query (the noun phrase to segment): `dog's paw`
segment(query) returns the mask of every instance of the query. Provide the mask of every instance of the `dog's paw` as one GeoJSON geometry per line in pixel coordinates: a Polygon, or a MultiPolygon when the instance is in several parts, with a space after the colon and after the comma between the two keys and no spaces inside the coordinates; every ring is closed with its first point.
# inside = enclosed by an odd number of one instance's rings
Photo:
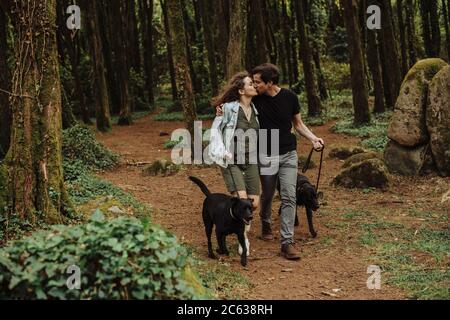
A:
{"type": "MultiPolygon", "coordinates": [[[[250,243],[248,239],[246,239],[247,254],[245,255],[249,256],[250,254],[250,243]]],[[[243,249],[241,245],[239,243],[238,254],[241,255],[242,255],[243,251],[243,249]]]]}
{"type": "Polygon", "coordinates": [[[213,259],[217,259],[217,256],[213,253],[209,253],[208,256],[209,258],[213,259]]]}
{"type": "Polygon", "coordinates": [[[241,256],[241,265],[244,267],[248,266],[247,265],[247,259],[244,255],[242,258],[241,256]]]}
{"type": "Polygon", "coordinates": [[[230,254],[228,250],[222,250],[218,248],[216,251],[219,255],[228,255],[230,254]]]}
{"type": "Polygon", "coordinates": [[[317,236],[317,232],[312,232],[314,233],[311,233],[313,238],[316,238],[317,236]]]}

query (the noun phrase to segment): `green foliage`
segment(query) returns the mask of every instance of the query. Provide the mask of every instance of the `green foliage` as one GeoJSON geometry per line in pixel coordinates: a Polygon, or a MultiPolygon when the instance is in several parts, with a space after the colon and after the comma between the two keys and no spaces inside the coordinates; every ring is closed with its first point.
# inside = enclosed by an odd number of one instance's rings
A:
{"type": "Polygon", "coordinates": [[[149,104],[147,100],[145,94],[143,97],[143,93],[145,93],[145,76],[143,71],[138,72],[131,68],[130,71],[130,85],[131,101],[136,110],[144,110],[149,111],[153,110],[153,106],[149,104]]]}
{"type": "Polygon", "coordinates": [[[354,125],[352,118],[347,118],[338,122],[331,128],[334,132],[339,133],[346,134],[358,137],[363,138],[361,145],[369,149],[374,151],[379,152],[383,151],[388,140],[386,132],[387,130],[389,120],[392,115],[392,112],[384,112],[386,113],[374,115],[371,123],[367,125],[358,126],[354,125]]]}
{"type": "Polygon", "coordinates": [[[39,231],[24,239],[12,242],[6,247],[0,250],[0,298],[15,299],[191,299],[200,298],[205,295],[205,291],[190,270],[186,250],[179,244],[174,236],[149,223],[132,218],[120,218],[109,221],[105,220],[101,212],[97,211],[87,224],[75,226],[54,226],[50,231],[39,231]],[[80,271],[80,289],[69,289],[66,283],[71,283],[67,269],[74,264],[80,271]]]}
{"type": "Polygon", "coordinates": [[[331,35],[331,39],[329,48],[328,53],[330,57],[338,62],[348,62],[347,38],[346,29],[338,25],[331,35]]]}
{"type": "Polygon", "coordinates": [[[118,162],[119,158],[116,154],[105,148],[101,143],[97,141],[92,130],[86,127],[80,125],[76,125],[63,131],[63,144],[62,149],[64,160],[64,169],[66,181],[76,178],[77,170],[83,171],[83,166],[89,169],[95,170],[98,169],[106,169],[114,167],[118,162]]]}

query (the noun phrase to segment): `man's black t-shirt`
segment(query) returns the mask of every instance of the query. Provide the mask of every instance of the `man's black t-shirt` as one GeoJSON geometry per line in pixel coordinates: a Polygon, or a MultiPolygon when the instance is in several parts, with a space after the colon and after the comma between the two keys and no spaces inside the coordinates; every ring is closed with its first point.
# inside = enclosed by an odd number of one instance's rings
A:
{"type": "Polygon", "coordinates": [[[267,142],[268,143],[267,150],[268,154],[271,155],[270,140],[270,129],[279,129],[279,154],[281,155],[293,150],[296,150],[296,140],[295,135],[291,132],[292,128],[292,123],[294,116],[300,112],[299,100],[296,94],[287,89],[281,88],[281,91],[273,97],[265,94],[256,96],[252,100],[259,114],[260,129],[267,129],[268,133],[267,142]]]}

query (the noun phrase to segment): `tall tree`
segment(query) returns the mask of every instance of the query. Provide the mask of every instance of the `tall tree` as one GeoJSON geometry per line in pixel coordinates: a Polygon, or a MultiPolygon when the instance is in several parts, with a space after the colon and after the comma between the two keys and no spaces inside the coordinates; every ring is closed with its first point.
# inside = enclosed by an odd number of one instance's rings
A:
{"type": "Polygon", "coordinates": [[[414,9],[413,0],[405,0],[407,1],[406,6],[406,22],[407,36],[408,50],[409,60],[408,65],[408,69],[412,67],[417,61],[417,54],[415,48],[414,41],[415,37],[414,14],[414,9]]]}
{"type": "Polygon", "coordinates": [[[424,43],[425,50],[428,57],[438,57],[440,52],[440,30],[438,14],[438,7],[437,0],[419,0],[420,8],[420,12],[422,24],[422,32],[424,43]]]}
{"type": "Polygon", "coordinates": [[[8,65],[8,48],[6,38],[7,40],[7,16],[3,9],[0,6],[0,39],[5,39],[0,42],[0,159],[4,158],[9,148],[10,140],[11,116],[11,109],[9,103],[9,99],[8,92],[10,92],[10,71],[8,65]]]}
{"type": "Polygon", "coordinates": [[[12,124],[11,145],[5,161],[8,170],[8,212],[32,223],[41,220],[53,223],[63,222],[65,213],[71,208],[69,198],[64,186],[62,167],[61,134],[61,93],[56,38],[56,0],[48,0],[44,2],[36,0],[28,1],[1,1],[10,15],[15,37],[14,50],[17,63],[13,72],[11,93],[12,124]]]}
{"type": "Polygon", "coordinates": [[[127,55],[128,42],[126,32],[130,29],[128,20],[130,7],[125,3],[123,3],[119,0],[111,0],[111,6],[112,10],[111,14],[115,17],[116,21],[114,33],[115,33],[115,50],[118,73],[118,79],[120,91],[120,110],[119,114],[118,125],[129,125],[132,123],[131,110],[131,106],[130,87],[129,83],[130,79],[130,61],[127,55]]]}
{"type": "Polygon", "coordinates": [[[216,61],[214,44],[213,39],[213,33],[209,29],[212,23],[210,17],[209,7],[208,5],[210,1],[208,0],[200,0],[200,11],[203,29],[203,36],[207,53],[209,74],[211,90],[213,96],[216,96],[218,93],[218,82],[217,65],[216,61]]]}
{"type": "Polygon", "coordinates": [[[226,78],[229,79],[236,73],[244,69],[244,61],[246,44],[247,24],[247,0],[229,0],[230,8],[230,29],[226,57],[226,78]]]}
{"type": "Polygon", "coordinates": [[[448,60],[450,63],[450,28],[449,24],[450,16],[450,1],[448,0],[448,5],[446,5],[446,0],[442,0],[442,9],[444,21],[444,27],[446,35],[446,43],[448,60]]]}
{"type": "Polygon", "coordinates": [[[301,49],[301,54],[302,58],[304,75],[305,79],[307,95],[308,105],[308,116],[317,116],[321,114],[321,102],[318,95],[314,75],[311,57],[311,51],[308,39],[305,21],[304,6],[306,0],[302,0],[297,2],[296,3],[296,7],[297,25],[301,49]]]}
{"type": "Polygon", "coordinates": [[[186,41],[181,4],[179,0],[166,0],[168,20],[171,33],[171,41],[173,49],[173,55],[175,67],[175,73],[178,92],[178,99],[180,102],[183,110],[186,126],[193,138],[194,135],[194,121],[196,118],[196,110],[194,94],[192,88],[192,82],[190,76],[189,67],[186,58],[186,41]]]}
{"type": "Polygon", "coordinates": [[[169,72],[171,83],[171,89],[173,103],[178,101],[178,93],[176,81],[175,70],[173,55],[173,48],[171,40],[171,31],[169,26],[167,9],[166,5],[166,1],[160,0],[160,4],[162,9],[163,17],[163,21],[167,46],[167,58],[168,62],[169,72]]]}
{"type": "Polygon", "coordinates": [[[250,1],[251,9],[255,19],[255,24],[252,30],[254,33],[257,46],[257,50],[253,53],[257,56],[257,64],[265,63],[270,61],[269,52],[267,46],[267,40],[266,27],[264,18],[263,7],[263,1],[250,1]]]}
{"type": "Polygon", "coordinates": [[[366,54],[370,71],[371,72],[374,86],[375,103],[373,113],[380,113],[385,111],[384,98],[383,91],[384,91],[382,78],[382,74],[379,54],[379,50],[376,37],[376,30],[369,30],[367,33],[367,50],[366,54]]]}
{"type": "Polygon", "coordinates": [[[379,34],[380,35],[379,40],[380,45],[383,52],[382,58],[383,58],[384,90],[389,92],[389,94],[385,95],[387,106],[394,107],[400,88],[402,80],[401,71],[401,66],[399,60],[398,48],[393,24],[392,11],[390,0],[379,0],[383,14],[381,16],[382,27],[379,34]]]}
{"type": "Polygon", "coordinates": [[[293,66],[291,52],[292,54],[291,43],[290,33],[289,18],[287,8],[286,0],[282,0],[282,17],[281,24],[283,37],[284,47],[286,55],[287,67],[287,77],[289,85],[290,86],[294,85],[293,84],[293,66]]]}
{"type": "Polygon", "coordinates": [[[110,111],[109,95],[105,72],[104,59],[102,49],[102,42],[100,36],[98,15],[97,4],[97,0],[86,0],[83,4],[88,8],[87,12],[88,18],[84,21],[87,21],[87,26],[91,55],[94,77],[94,86],[96,110],[96,126],[99,131],[107,131],[111,128],[110,111]]]}
{"type": "Polygon", "coordinates": [[[370,115],[368,103],[368,95],[364,73],[363,55],[361,43],[361,39],[357,15],[358,7],[356,0],[339,0],[344,10],[344,14],[348,40],[350,57],[350,67],[351,71],[352,87],[354,110],[354,123],[358,125],[370,122],[370,115]]]}
{"type": "Polygon", "coordinates": [[[141,24],[141,33],[143,45],[143,50],[145,59],[143,59],[144,63],[145,79],[148,98],[148,102],[152,105],[154,104],[153,75],[152,77],[153,69],[153,11],[154,5],[153,0],[139,0],[139,9],[141,24]]]}
{"type": "Polygon", "coordinates": [[[404,14],[403,9],[404,7],[403,0],[397,0],[397,18],[398,22],[400,39],[401,59],[402,72],[402,76],[405,76],[408,71],[408,62],[407,53],[406,38],[405,33],[406,35],[406,30],[404,20],[404,14]]]}

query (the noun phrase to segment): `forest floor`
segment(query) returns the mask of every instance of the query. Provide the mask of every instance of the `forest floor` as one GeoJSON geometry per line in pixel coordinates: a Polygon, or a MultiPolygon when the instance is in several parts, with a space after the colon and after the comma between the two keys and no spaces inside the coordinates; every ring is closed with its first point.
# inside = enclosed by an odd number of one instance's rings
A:
{"type": "MultiPolygon", "coordinates": [[[[414,178],[393,176],[388,190],[384,191],[370,189],[350,190],[331,186],[330,182],[340,169],[342,160],[328,158],[328,152],[335,145],[358,145],[359,138],[333,133],[330,129],[332,122],[313,128],[314,132],[325,140],[327,146],[325,154],[320,188],[324,193],[321,207],[315,217],[315,225],[318,232],[317,238],[312,239],[305,225],[305,213],[299,208],[300,226],[295,229],[296,246],[301,250],[301,260],[296,262],[287,261],[280,256],[278,208],[279,198],[275,198],[273,212],[276,239],[272,242],[265,242],[259,239],[260,231],[260,221],[258,216],[253,220],[250,234],[251,250],[248,268],[240,266],[235,235],[228,238],[231,255],[217,260],[208,259],[201,209],[204,198],[198,187],[187,179],[191,175],[201,178],[213,192],[226,192],[219,169],[213,166],[186,166],[176,174],[168,177],[141,175],[142,167],[129,164],[139,162],[151,162],[157,159],[170,158],[171,149],[164,149],[164,144],[171,136],[160,136],[160,132],[170,133],[175,129],[185,127],[182,122],[161,122],[153,120],[154,114],[139,118],[132,126],[115,126],[109,134],[98,133],[96,137],[109,148],[122,156],[121,164],[114,170],[101,173],[100,177],[109,181],[134,195],[137,199],[153,207],[153,221],[174,233],[192,252],[200,261],[199,269],[202,277],[214,282],[217,298],[270,299],[399,299],[432,296],[436,290],[446,298],[449,286],[448,221],[450,209],[450,200],[444,201],[443,196],[450,188],[450,179],[433,176],[414,178]],[[368,289],[366,281],[370,275],[367,271],[369,265],[378,265],[382,267],[381,289],[368,289]],[[444,236],[445,242],[436,238],[436,234],[444,236]],[[429,279],[430,267],[435,274],[429,279]],[[416,295],[410,292],[422,292],[416,295]]],[[[301,138],[298,144],[298,154],[306,156],[310,149],[310,143],[301,138]]],[[[317,169],[307,171],[307,176],[315,182],[317,169]]]]}

